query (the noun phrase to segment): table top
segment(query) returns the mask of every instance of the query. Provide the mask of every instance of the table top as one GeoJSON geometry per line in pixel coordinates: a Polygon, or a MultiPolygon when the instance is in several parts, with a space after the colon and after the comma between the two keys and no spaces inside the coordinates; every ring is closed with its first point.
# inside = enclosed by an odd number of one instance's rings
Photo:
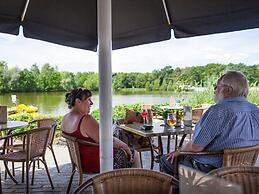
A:
{"type": "Polygon", "coordinates": [[[183,106],[160,106],[161,109],[166,110],[182,110],[183,108],[183,106]]]}
{"type": "Polygon", "coordinates": [[[146,131],[141,129],[142,123],[124,124],[118,126],[124,130],[129,131],[133,133],[137,134],[144,137],[165,136],[169,135],[188,134],[192,134],[193,132],[193,128],[195,127],[171,127],[163,124],[163,122],[156,122],[158,123],[153,123],[153,129],[151,130],[146,130],[146,131]]]}
{"type": "Polygon", "coordinates": [[[1,124],[0,125],[0,131],[8,130],[12,130],[13,129],[26,127],[28,126],[28,122],[18,121],[7,121],[7,123],[1,124]]]}

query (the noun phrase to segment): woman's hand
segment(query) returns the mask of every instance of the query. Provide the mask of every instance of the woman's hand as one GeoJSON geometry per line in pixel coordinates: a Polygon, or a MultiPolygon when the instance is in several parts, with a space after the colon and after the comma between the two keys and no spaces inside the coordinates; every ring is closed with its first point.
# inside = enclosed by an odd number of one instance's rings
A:
{"type": "Polygon", "coordinates": [[[131,151],[128,145],[117,138],[115,137],[113,137],[113,144],[114,148],[120,148],[124,149],[129,157],[130,159],[131,157],[131,151]]]}
{"type": "Polygon", "coordinates": [[[129,160],[131,157],[131,153],[132,155],[130,148],[126,145],[128,147],[123,148],[126,152],[128,156],[129,160]]]}

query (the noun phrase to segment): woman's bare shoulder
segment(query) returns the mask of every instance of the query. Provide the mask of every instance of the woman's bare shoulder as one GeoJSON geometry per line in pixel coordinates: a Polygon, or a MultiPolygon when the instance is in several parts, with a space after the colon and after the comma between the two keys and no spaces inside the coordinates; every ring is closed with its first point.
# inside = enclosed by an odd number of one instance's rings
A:
{"type": "Polygon", "coordinates": [[[64,116],[61,123],[61,128],[63,131],[71,133],[72,132],[76,130],[78,125],[79,121],[80,118],[78,116],[70,114],[69,112],[68,114],[64,115],[64,116]]]}

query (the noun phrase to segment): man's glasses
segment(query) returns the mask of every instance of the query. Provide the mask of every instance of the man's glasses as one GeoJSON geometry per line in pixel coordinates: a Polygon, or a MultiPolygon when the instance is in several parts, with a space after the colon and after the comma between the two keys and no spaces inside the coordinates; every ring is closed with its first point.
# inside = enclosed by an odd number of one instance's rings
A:
{"type": "Polygon", "coordinates": [[[216,88],[225,87],[229,87],[233,88],[231,86],[224,84],[213,84],[214,90],[218,89],[216,88]]]}

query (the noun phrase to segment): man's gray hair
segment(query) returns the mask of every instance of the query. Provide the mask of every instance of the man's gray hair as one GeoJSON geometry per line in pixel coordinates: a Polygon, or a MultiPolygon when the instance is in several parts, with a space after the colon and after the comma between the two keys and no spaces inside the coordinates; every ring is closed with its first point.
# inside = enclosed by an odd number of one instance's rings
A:
{"type": "Polygon", "coordinates": [[[247,97],[249,90],[248,82],[246,77],[242,72],[236,71],[227,71],[222,77],[221,81],[222,83],[232,87],[233,88],[233,92],[235,95],[236,96],[240,96],[247,97]]]}

